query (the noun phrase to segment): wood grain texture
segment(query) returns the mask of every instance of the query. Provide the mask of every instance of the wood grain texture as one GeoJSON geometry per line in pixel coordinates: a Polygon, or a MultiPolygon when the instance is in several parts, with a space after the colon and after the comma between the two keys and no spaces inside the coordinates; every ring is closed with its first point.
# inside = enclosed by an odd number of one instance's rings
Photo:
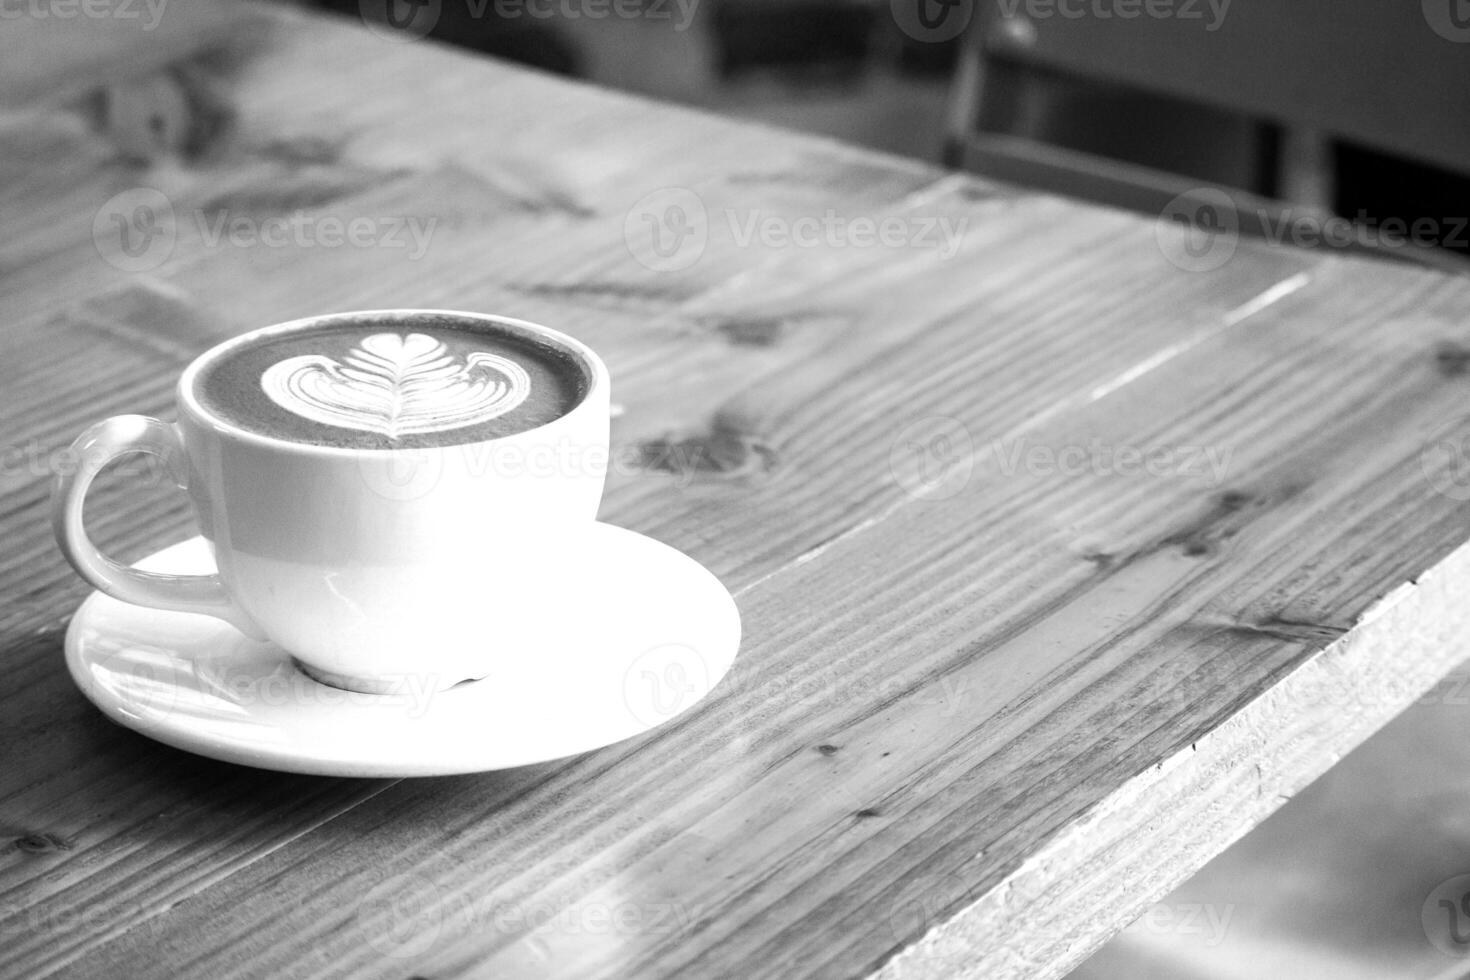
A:
{"type": "MultiPolygon", "coordinates": [[[[230,132],[193,163],[128,159],[72,115],[30,118],[0,148],[5,239],[0,244],[0,425],[5,433],[0,628],[10,679],[0,692],[0,822],[13,842],[0,853],[0,975],[82,977],[1057,976],[1470,653],[1452,597],[1466,584],[1466,503],[1455,456],[1470,382],[1470,283],[1412,269],[1244,243],[1220,269],[1192,274],[1168,262],[1152,222],[819,142],[645,103],[327,21],[288,19],[239,71],[230,132]],[[736,592],[747,635],[735,669],[699,710],[639,739],[566,761],[480,776],[388,782],[288,778],[196,759],[110,726],[72,688],[60,660],[61,626],[85,592],[51,545],[44,500],[56,455],[87,421],[120,411],[167,413],[172,379],[195,352],[249,327],[327,310],[400,305],[495,310],[565,328],[605,353],[621,408],[603,517],[686,549],[736,592]],[[843,221],[965,222],[953,255],[909,240],[895,247],[741,241],[751,216],[786,227],[831,213],[843,221]],[[676,273],[640,265],[624,232],[650,193],[692,192],[711,220],[702,254],[676,273]],[[379,240],[363,246],[214,240],[219,221],[249,230],[297,216],[319,231],[325,219],[433,224],[420,253],[379,240]],[[140,187],[166,195],[174,243],[149,269],[121,269],[107,216],[140,187]]],[[[131,558],[190,533],[187,508],[143,468],[100,482],[90,509],[97,538],[131,558]]]]}

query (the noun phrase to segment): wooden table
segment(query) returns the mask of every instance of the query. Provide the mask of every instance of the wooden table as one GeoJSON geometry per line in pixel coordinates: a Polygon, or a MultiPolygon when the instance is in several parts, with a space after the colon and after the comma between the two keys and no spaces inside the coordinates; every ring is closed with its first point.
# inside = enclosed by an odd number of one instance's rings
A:
{"type": "MultiPolygon", "coordinates": [[[[284,17],[231,71],[236,115],[188,158],[123,156],[61,107],[6,122],[0,261],[4,645],[0,976],[710,977],[1054,978],[1275,808],[1466,656],[1469,489],[1458,466],[1470,380],[1470,283],[1413,268],[1243,242],[1219,268],[1198,272],[1154,222],[821,142],[655,105],[421,44],[388,42],[348,23],[284,17]],[[224,336],[300,314],[398,305],[502,311],[568,329],[605,353],[615,380],[617,457],[602,516],[683,548],[717,572],[737,596],[747,630],[737,668],[699,708],[640,739],[556,763],[470,777],[374,782],[286,776],[197,759],[111,725],[76,692],[62,665],[62,628],[86,590],[57,554],[45,515],[56,454],[88,420],[125,411],[169,414],[172,381],[188,359],[224,336]],[[174,235],[121,249],[120,222],[145,231],[139,187],[165,195],[174,235]],[[422,255],[386,241],[387,224],[410,216],[434,227],[422,255]],[[297,212],[311,234],[272,248],[247,234],[297,212]],[[955,255],[916,239],[939,217],[966,222],[955,255]],[[697,230],[702,207],[708,230],[650,252],[651,221],[697,230]],[[370,220],[357,246],[322,240],[329,218],[370,220]],[[888,218],[901,241],[873,245],[852,221],[888,218]],[[826,221],[810,248],[779,237],[826,221]],[[243,222],[235,239],[209,237],[218,218],[243,222]]],[[[97,537],[133,559],[192,532],[184,498],[118,478],[99,485],[90,510],[97,537]]]]}

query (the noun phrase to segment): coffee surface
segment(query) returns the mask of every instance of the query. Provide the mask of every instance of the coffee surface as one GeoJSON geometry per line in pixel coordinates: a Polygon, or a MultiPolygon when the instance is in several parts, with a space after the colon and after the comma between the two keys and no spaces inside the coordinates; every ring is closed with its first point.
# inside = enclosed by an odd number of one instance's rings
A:
{"type": "Polygon", "coordinates": [[[567,353],[505,331],[432,321],[324,326],[256,340],[216,356],[195,377],[193,394],[208,412],[240,428],[263,435],[300,443],[370,449],[429,447],[481,441],[519,433],[548,423],[572,410],[585,394],[586,380],[582,369],[567,353]]]}

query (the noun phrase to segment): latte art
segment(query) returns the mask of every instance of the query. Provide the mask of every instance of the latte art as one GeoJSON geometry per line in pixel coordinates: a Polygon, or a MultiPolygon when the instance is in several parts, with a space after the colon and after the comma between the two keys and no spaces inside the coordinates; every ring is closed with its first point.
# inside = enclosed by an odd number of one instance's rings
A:
{"type": "Polygon", "coordinates": [[[483,442],[525,432],[561,419],[578,405],[587,391],[587,372],[574,354],[517,328],[442,311],[424,311],[402,316],[355,314],[324,318],[311,328],[264,334],[227,345],[208,359],[193,377],[191,392],[204,410],[224,424],[272,439],[340,449],[404,450],[483,442]]]}
{"type": "Polygon", "coordinates": [[[525,402],[531,391],[531,377],[519,363],[498,354],[475,351],[456,358],[442,341],[421,333],[380,333],[366,336],[339,360],[319,354],[306,354],[280,360],[261,374],[260,386],[276,405],[302,418],[327,425],[374,433],[392,439],[477,425],[509,413],[525,402]]]}

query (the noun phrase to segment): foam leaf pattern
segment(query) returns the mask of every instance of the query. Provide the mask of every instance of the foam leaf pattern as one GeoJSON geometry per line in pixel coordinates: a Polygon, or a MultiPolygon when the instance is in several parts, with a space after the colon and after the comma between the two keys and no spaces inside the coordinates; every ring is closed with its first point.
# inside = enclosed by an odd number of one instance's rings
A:
{"type": "Polygon", "coordinates": [[[486,352],[472,352],[461,360],[452,356],[443,342],[423,334],[380,333],[366,337],[339,361],[323,355],[301,355],[285,359],[269,367],[260,378],[263,390],[277,405],[301,417],[327,425],[380,434],[390,439],[477,425],[512,411],[529,396],[530,377],[522,366],[509,358],[486,352]]]}

